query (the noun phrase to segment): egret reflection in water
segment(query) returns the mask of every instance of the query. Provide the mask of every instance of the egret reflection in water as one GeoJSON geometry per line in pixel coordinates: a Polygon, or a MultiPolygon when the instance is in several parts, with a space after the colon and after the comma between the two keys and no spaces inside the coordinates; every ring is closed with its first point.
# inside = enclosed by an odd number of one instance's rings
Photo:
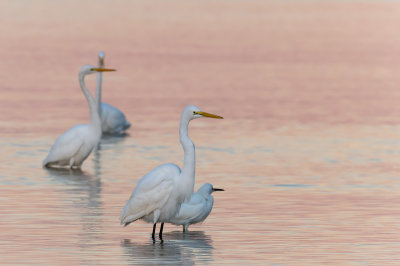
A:
{"type": "MultiPolygon", "coordinates": [[[[103,213],[102,190],[102,184],[100,176],[100,168],[96,167],[96,175],[91,175],[79,169],[45,169],[56,182],[60,184],[59,189],[62,195],[68,195],[63,200],[70,203],[65,205],[66,206],[64,211],[72,217],[77,216],[81,225],[81,232],[78,233],[79,236],[77,245],[81,252],[84,252],[91,249],[102,239],[102,235],[104,230],[103,225],[103,213]]],[[[95,157],[99,156],[97,155],[95,151],[95,157]]],[[[93,262],[87,261],[88,264],[93,262]]]]}
{"type": "Polygon", "coordinates": [[[50,177],[55,181],[65,185],[63,189],[66,193],[72,194],[72,198],[86,198],[88,207],[96,206],[100,206],[101,190],[101,178],[98,176],[93,176],[85,172],[80,169],[50,169],[50,168],[45,170],[48,172],[50,177]]]}
{"type": "Polygon", "coordinates": [[[125,239],[121,242],[121,246],[128,259],[128,261],[142,264],[146,264],[163,261],[163,263],[172,263],[177,264],[192,265],[200,261],[204,262],[213,260],[213,246],[211,236],[202,231],[194,231],[182,233],[181,231],[174,231],[172,232],[164,233],[167,240],[160,242],[154,242],[149,239],[148,243],[137,243],[133,242],[129,239],[125,239]]]}

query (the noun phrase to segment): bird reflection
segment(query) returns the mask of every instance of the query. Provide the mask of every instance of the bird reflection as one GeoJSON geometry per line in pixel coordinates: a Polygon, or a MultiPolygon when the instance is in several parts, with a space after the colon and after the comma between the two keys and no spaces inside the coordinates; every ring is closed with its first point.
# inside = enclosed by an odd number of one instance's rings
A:
{"type": "Polygon", "coordinates": [[[103,145],[107,146],[112,145],[120,144],[125,141],[126,138],[130,136],[129,133],[123,132],[125,133],[109,134],[103,134],[101,140],[96,149],[97,150],[101,150],[103,145]]]}
{"type": "Polygon", "coordinates": [[[121,241],[121,245],[130,262],[134,262],[138,264],[153,264],[168,263],[189,265],[193,265],[199,262],[213,261],[212,253],[213,249],[211,237],[202,231],[192,231],[183,233],[180,231],[176,231],[163,234],[167,240],[160,242],[153,242],[150,238],[148,243],[135,243],[128,239],[121,241]]]}
{"type": "Polygon", "coordinates": [[[118,133],[120,134],[108,135],[103,135],[101,140],[94,151],[94,155],[93,160],[95,168],[96,174],[96,176],[100,173],[101,159],[102,152],[105,157],[102,159],[109,160],[108,156],[112,156],[112,160],[118,160],[118,158],[122,155],[124,150],[127,147],[123,143],[127,138],[130,135],[127,133],[118,133]]]}
{"type": "Polygon", "coordinates": [[[130,135],[130,134],[126,132],[121,132],[123,133],[106,134],[103,134],[102,137],[102,142],[105,141],[105,142],[110,141],[113,143],[122,141],[125,137],[129,137],[130,135]]]}
{"type": "MultiPolygon", "coordinates": [[[[70,230],[75,227],[76,233],[79,236],[78,243],[79,250],[84,253],[89,252],[98,245],[98,243],[102,241],[103,229],[103,204],[101,199],[102,187],[100,176],[97,174],[93,176],[79,169],[46,169],[49,174],[57,183],[62,185],[57,187],[60,192],[60,197],[64,205],[64,211],[73,222],[76,216],[78,219],[76,223],[72,223],[70,230]]],[[[96,263],[94,261],[90,261],[90,258],[86,258],[83,264],[87,265],[96,263]]],[[[99,173],[100,167],[94,172],[99,173]]]]}
{"type": "Polygon", "coordinates": [[[102,205],[101,200],[101,182],[100,178],[91,176],[80,169],[52,169],[45,169],[50,175],[50,176],[58,182],[64,184],[63,190],[69,194],[72,194],[71,200],[75,199],[79,199],[80,203],[80,207],[89,207],[87,208],[99,207],[102,205]],[[86,199],[83,202],[82,199],[86,199]]]}

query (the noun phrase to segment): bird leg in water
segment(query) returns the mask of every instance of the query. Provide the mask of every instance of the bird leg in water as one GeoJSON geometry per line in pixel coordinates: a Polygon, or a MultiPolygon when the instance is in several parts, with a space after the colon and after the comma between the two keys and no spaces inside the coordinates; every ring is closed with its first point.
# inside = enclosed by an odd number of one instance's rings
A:
{"type": "Polygon", "coordinates": [[[164,221],[162,224],[161,222],[161,229],[160,227],[159,237],[161,241],[162,239],[162,234],[164,225],[164,221]]]}
{"type": "Polygon", "coordinates": [[[155,222],[153,226],[152,237],[153,241],[155,241],[155,236],[156,224],[155,222]]]}
{"type": "Polygon", "coordinates": [[[185,224],[184,226],[183,224],[183,232],[188,232],[188,230],[189,224],[185,224]]]}

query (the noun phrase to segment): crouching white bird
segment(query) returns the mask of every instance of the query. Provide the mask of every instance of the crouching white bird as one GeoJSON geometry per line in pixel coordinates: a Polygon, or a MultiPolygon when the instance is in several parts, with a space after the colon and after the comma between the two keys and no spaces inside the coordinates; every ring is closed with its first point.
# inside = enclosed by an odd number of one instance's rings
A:
{"type": "Polygon", "coordinates": [[[48,155],[43,162],[43,167],[59,167],[80,168],[83,162],[90,154],[94,147],[98,145],[101,137],[101,123],[96,102],[87,88],[84,79],[86,75],[107,71],[115,71],[114,69],[96,68],[90,65],[84,65],[79,72],[79,81],[82,91],[85,96],[89,106],[90,112],[90,123],[88,124],[76,125],[66,132],[57,138],[50,150],[48,155]]]}
{"type": "Polygon", "coordinates": [[[212,184],[206,183],[200,187],[196,193],[193,193],[189,201],[182,203],[181,207],[178,214],[169,222],[176,225],[183,225],[183,232],[188,231],[189,225],[199,223],[204,221],[209,215],[213,207],[214,199],[211,194],[215,191],[224,191],[224,189],[214,188],[212,184]]]}
{"type": "Polygon", "coordinates": [[[191,105],[185,108],[181,116],[179,131],[180,139],[184,152],[184,161],[182,170],[176,165],[171,163],[160,165],[144,176],[138,181],[137,185],[122,211],[120,218],[121,224],[126,226],[132,222],[140,219],[153,224],[152,238],[155,240],[156,223],[161,222],[161,226],[159,236],[161,240],[164,223],[169,221],[176,216],[183,201],[189,200],[194,188],[195,172],[195,147],[188,135],[188,126],[190,121],[197,118],[206,117],[222,119],[222,117],[201,111],[198,107],[191,105]]]}
{"type": "MultiPolygon", "coordinates": [[[[99,110],[101,120],[102,134],[120,134],[124,132],[129,129],[131,125],[126,119],[124,113],[117,108],[113,106],[106,103],[102,102],[102,74],[100,71],[97,75],[96,98],[99,110]]],[[[105,53],[101,51],[98,55],[99,63],[98,61],[99,68],[104,68],[104,63],[105,53]]]]}

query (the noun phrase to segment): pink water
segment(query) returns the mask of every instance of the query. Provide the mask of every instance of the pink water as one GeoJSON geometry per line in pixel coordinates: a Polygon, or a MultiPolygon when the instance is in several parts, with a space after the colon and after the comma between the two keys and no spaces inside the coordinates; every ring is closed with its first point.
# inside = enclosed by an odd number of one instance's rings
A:
{"type": "MultiPolygon", "coordinates": [[[[400,77],[399,73],[400,51],[400,3],[389,1],[196,1],[4,1],[0,3],[0,189],[0,264],[76,265],[174,264],[351,265],[398,265],[400,261],[400,77]],[[210,216],[203,224],[192,226],[189,234],[181,234],[180,227],[165,225],[165,242],[153,244],[150,237],[151,225],[138,221],[125,228],[119,226],[119,213],[139,178],[159,164],[167,162],[182,164],[183,153],[179,143],[177,128],[181,111],[187,104],[195,104],[205,111],[224,116],[224,120],[201,119],[191,122],[190,135],[197,147],[196,189],[207,181],[227,191],[215,194],[215,206],[210,216]],[[120,108],[133,125],[127,137],[110,137],[102,140],[101,148],[84,163],[82,172],[47,171],[40,166],[55,138],[73,125],[88,122],[88,108],[77,82],[77,73],[83,64],[96,64],[99,50],[105,50],[107,67],[118,68],[117,73],[104,73],[103,100],[120,108]]],[[[93,88],[95,76],[87,77],[89,87],[93,88]]]]}

